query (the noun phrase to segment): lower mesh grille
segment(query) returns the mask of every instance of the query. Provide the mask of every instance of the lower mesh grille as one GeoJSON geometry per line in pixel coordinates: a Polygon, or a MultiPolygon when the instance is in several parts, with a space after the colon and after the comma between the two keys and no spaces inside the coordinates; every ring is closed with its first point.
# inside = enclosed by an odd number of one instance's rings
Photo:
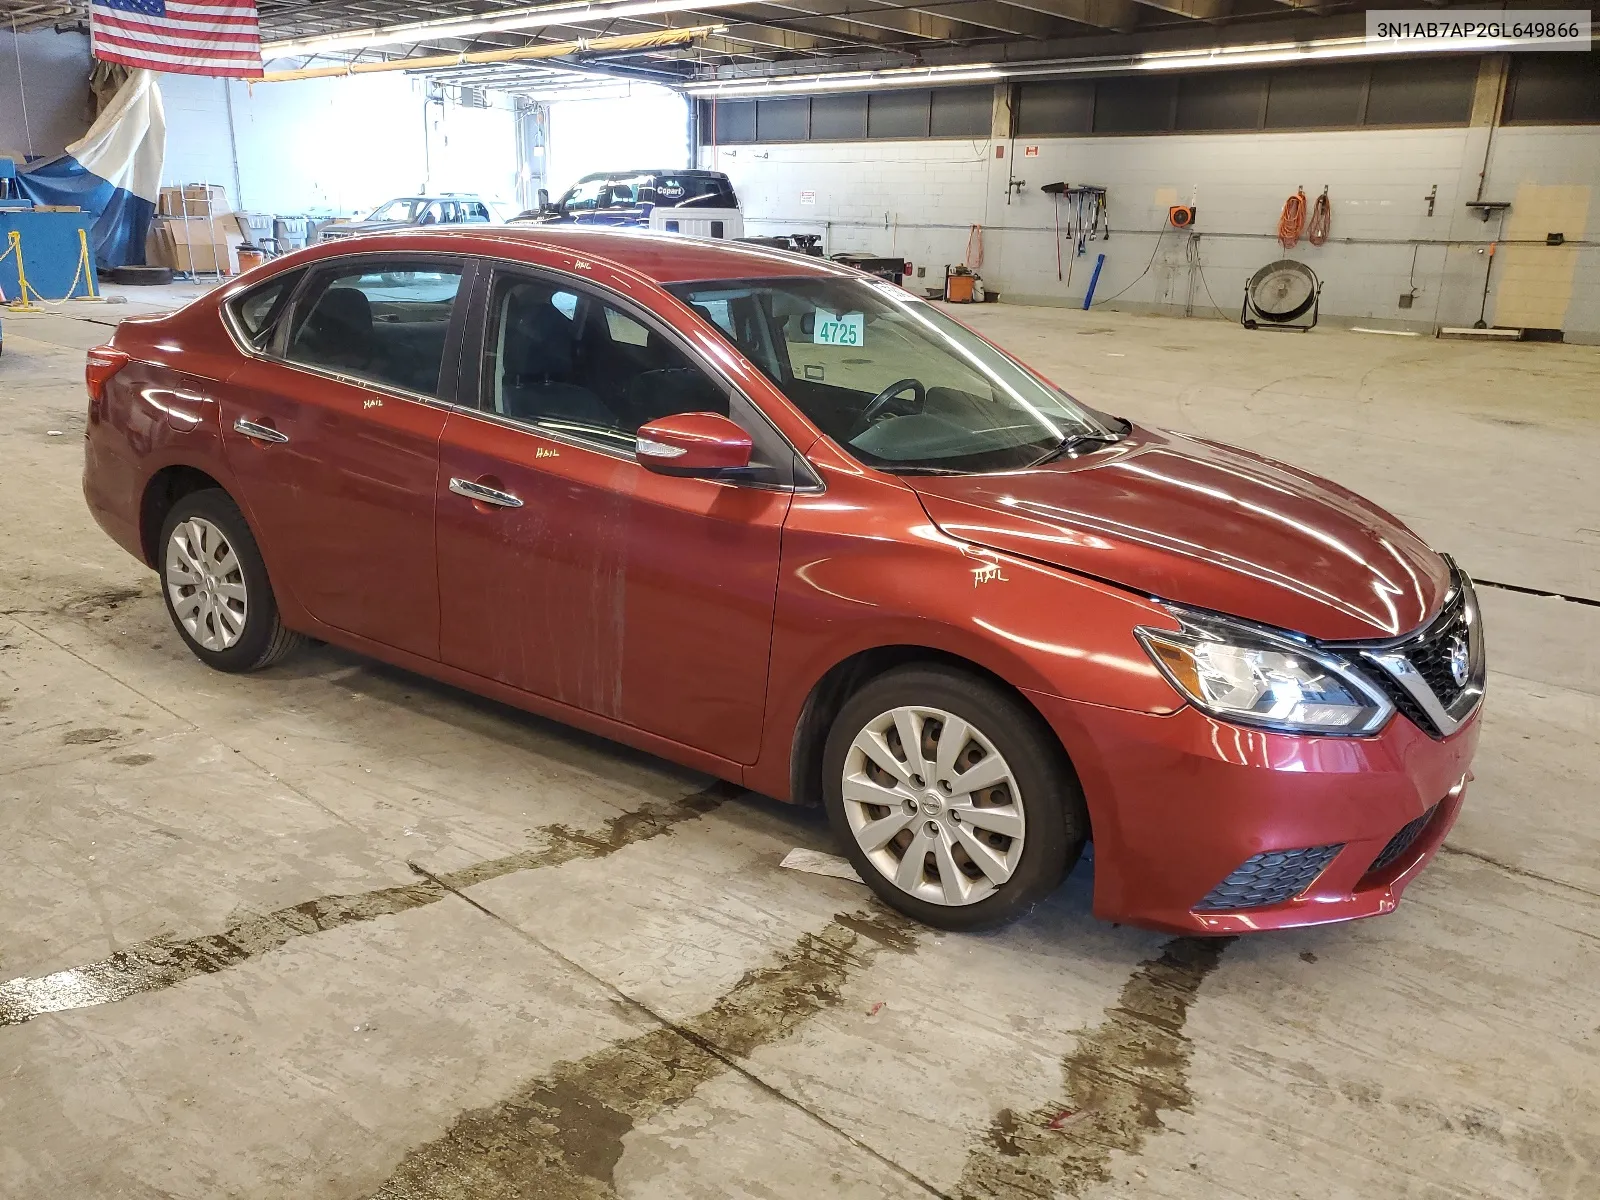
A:
{"type": "Polygon", "coordinates": [[[1343,843],[1261,853],[1248,859],[1213,889],[1195,907],[1195,911],[1215,911],[1257,908],[1282,903],[1298,895],[1308,887],[1343,848],[1343,843]]]}
{"type": "Polygon", "coordinates": [[[1420,816],[1407,824],[1393,836],[1368,869],[1367,874],[1373,874],[1383,870],[1392,865],[1406,853],[1434,815],[1437,804],[1420,816]]]}

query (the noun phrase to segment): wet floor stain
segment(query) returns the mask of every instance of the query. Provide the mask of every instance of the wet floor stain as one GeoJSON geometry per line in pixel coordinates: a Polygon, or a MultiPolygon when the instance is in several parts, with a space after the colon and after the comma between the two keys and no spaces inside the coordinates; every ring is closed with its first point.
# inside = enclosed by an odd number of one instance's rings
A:
{"type": "Polygon", "coordinates": [[[147,594],[143,588],[135,586],[117,586],[85,592],[71,600],[65,606],[65,611],[82,613],[98,610],[115,610],[130,601],[141,598],[147,594]]]}
{"type": "Polygon", "coordinates": [[[627,1135],[638,1123],[687,1100],[703,1084],[731,1068],[728,1062],[790,1035],[808,1018],[839,1003],[844,982],[878,955],[915,950],[916,926],[898,915],[880,912],[841,914],[816,934],[807,934],[773,965],[750,971],[713,1006],[676,1027],[664,1026],[612,1045],[582,1059],[563,1062],[498,1103],[461,1114],[441,1138],[410,1151],[372,1200],[599,1200],[615,1196],[612,1180],[627,1135]]]}
{"type": "Polygon", "coordinates": [[[960,1200],[1006,1200],[1080,1195],[1087,1187],[1109,1180],[1112,1153],[1137,1154],[1148,1137],[1164,1129],[1161,1112],[1188,1109],[1194,1100],[1187,1079],[1193,1049],[1184,1031],[1187,1014],[1205,977],[1214,970],[1231,938],[1209,939],[1178,937],[1164,944],[1161,955],[1140,964],[1099,1026],[1086,1032],[1063,1062],[1065,1098],[1028,1113],[1001,1110],[981,1144],[972,1149],[954,1195],[960,1200]]]}
{"type": "Polygon", "coordinates": [[[96,744],[115,739],[118,735],[118,730],[111,728],[101,727],[71,729],[62,736],[62,743],[66,745],[87,745],[96,744]]]}
{"type": "Polygon", "coordinates": [[[38,977],[21,977],[0,984],[0,1026],[20,1024],[41,1015],[110,1003],[172,986],[198,976],[220,972],[305,936],[438,903],[451,892],[516,872],[557,866],[574,860],[601,858],[626,846],[668,833],[675,825],[707,813],[742,790],[720,782],[680,800],[666,803],[648,802],[635,811],[618,814],[594,832],[575,831],[559,824],[544,828],[545,846],[438,874],[438,882],[429,881],[345,895],[328,895],[238,922],[221,932],[183,940],[156,938],[135,944],[100,961],[38,977]]]}
{"type": "Polygon", "coordinates": [[[155,755],[143,753],[136,753],[114,757],[110,760],[117,765],[133,767],[143,766],[155,761],[155,755]]]}

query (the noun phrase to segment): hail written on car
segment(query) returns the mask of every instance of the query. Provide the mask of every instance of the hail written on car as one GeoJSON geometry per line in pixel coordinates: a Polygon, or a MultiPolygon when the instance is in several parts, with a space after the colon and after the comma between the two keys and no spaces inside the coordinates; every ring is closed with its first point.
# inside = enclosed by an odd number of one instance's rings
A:
{"type": "Polygon", "coordinates": [[[1208,441],[1138,425],[1081,403],[930,303],[846,267],[779,251],[629,231],[512,226],[381,235],[286,255],[168,316],[130,319],[89,356],[85,491],[93,515],[116,541],[157,571],[176,631],[203,663],[235,672],[271,665],[308,635],[545,714],[780,798],[823,804],[854,867],[888,904],[952,929],[991,924],[1023,913],[1053,890],[1093,838],[1095,911],[1104,918],[1206,935],[1279,928],[1387,913],[1444,840],[1464,801],[1486,676],[1481,618],[1468,576],[1378,507],[1316,476],[1208,441]]]}

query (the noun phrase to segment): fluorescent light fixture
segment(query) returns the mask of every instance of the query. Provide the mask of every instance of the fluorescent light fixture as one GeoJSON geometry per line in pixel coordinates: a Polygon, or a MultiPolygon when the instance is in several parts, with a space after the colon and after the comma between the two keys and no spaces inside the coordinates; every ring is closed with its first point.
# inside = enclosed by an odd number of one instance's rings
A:
{"type": "Polygon", "coordinates": [[[333,53],[347,53],[378,46],[414,43],[446,38],[467,39],[486,33],[525,30],[551,26],[593,23],[623,18],[668,14],[705,7],[706,0],[597,0],[591,3],[570,2],[502,10],[478,16],[443,18],[262,43],[263,60],[333,53]]]}
{"type": "Polygon", "coordinates": [[[696,82],[684,85],[683,90],[693,95],[727,97],[843,91],[895,87],[994,82],[1011,77],[1014,72],[991,62],[945,66],[894,68],[872,71],[847,71],[770,78],[696,82]]]}
{"type": "Polygon", "coordinates": [[[1369,41],[1362,36],[1318,40],[1147,52],[1130,55],[905,68],[705,81],[686,84],[683,90],[692,95],[733,99],[763,96],[996,81],[1042,76],[1059,77],[1088,76],[1145,71],[1193,70],[1345,59],[1364,59],[1439,53],[1476,54],[1516,48],[1513,39],[1482,39],[1465,46],[1459,39],[1415,42],[1369,41]]]}

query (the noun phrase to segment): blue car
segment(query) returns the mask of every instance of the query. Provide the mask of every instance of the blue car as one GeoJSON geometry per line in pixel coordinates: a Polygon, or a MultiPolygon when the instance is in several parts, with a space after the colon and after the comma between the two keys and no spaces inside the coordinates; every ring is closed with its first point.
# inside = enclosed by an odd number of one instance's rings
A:
{"type": "Polygon", "coordinates": [[[664,208],[737,210],[740,204],[728,176],[719,172],[687,169],[683,170],[639,170],[591,174],[582,178],[555,203],[549,203],[546,192],[540,192],[541,208],[521,213],[516,220],[549,223],[649,227],[653,210],[664,208]]]}

